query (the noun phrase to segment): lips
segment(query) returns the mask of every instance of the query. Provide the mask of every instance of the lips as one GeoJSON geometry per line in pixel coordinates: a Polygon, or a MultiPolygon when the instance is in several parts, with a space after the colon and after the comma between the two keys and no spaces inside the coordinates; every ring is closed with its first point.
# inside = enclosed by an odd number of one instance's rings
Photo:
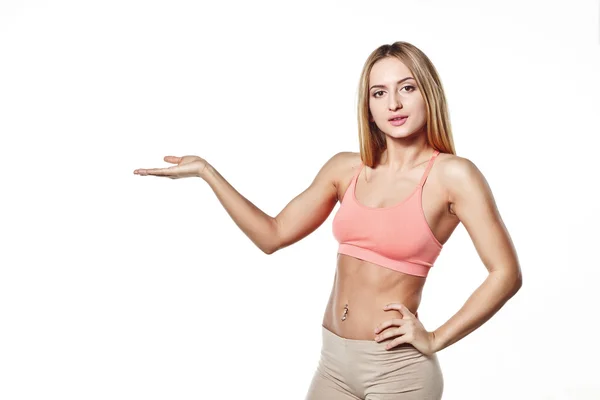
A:
{"type": "Polygon", "coordinates": [[[398,120],[403,118],[407,118],[407,116],[403,115],[396,115],[398,116],[394,116],[388,119],[390,120],[387,121],[398,120]]]}
{"type": "Polygon", "coordinates": [[[391,119],[390,118],[389,123],[394,126],[399,126],[403,125],[406,121],[408,117],[400,117],[397,119],[391,119]]]}

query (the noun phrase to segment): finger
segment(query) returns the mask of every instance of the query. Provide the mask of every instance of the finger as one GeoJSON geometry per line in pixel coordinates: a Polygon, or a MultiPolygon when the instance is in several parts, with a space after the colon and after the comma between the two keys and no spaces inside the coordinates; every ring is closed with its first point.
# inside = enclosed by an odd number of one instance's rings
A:
{"type": "Polygon", "coordinates": [[[140,175],[147,175],[164,176],[168,176],[172,174],[172,172],[171,168],[156,168],[154,169],[140,169],[140,175]]]}
{"type": "Polygon", "coordinates": [[[393,303],[386,305],[383,310],[396,310],[402,313],[403,318],[415,317],[412,313],[407,307],[402,304],[398,303],[393,303]]]}
{"type": "Polygon", "coordinates": [[[405,334],[407,332],[407,328],[405,327],[398,327],[400,328],[388,329],[384,331],[380,334],[375,337],[375,340],[379,342],[390,338],[405,334]]]}
{"type": "Polygon", "coordinates": [[[403,318],[415,318],[415,316],[406,306],[402,304],[400,308],[401,313],[403,314],[403,318]]]}
{"type": "Polygon", "coordinates": [[[147,175],[146,170],[147,169],[136,169],[135,171],[134,169],[134,174],[143,175],[147,175]]]}
{"type": "Polygon", "coordinates": [[[401,319],[392,319],[383,322],[376,327],[374,333],[378,333],[387,328],[391,326],[400,326],[406,322],[401,319]]]}
{"type": "Polygon", "coordinates": [[[147,175],[147,170],[145,169],[136,169],[135,171],[134,169],[134,174],[137,174],[143,176],[147,175]]]}
{"type": "Polygon", "coordinates": [[[175,163],[177,164],[181,161],[182,157],[172,156],[165,156],[164,159],[164,161],[171,163],[175,163]]]}
{"type": "Polygon", "coordinates": [[[399,311],[401,309],[402,305],[401,303],[388,303],[390,304],[386,304],[383,309],[386,310],[397,310],[399,311]]]}
{"type": "Polygon", "coordinates": [[[410,342],[409,337],[407,334],[400,336],[386,344],[386,347],[385,345],[386,350],[389,350],[401,344],[408,343],[410,342]]]}

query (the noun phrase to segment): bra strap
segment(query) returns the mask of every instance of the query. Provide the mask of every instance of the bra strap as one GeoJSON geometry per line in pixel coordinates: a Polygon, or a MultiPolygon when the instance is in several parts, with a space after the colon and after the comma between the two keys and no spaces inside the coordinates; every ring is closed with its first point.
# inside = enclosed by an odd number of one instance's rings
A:
{"type": "Polygon", "coordinates": [[[426,180],[433,165],[435,159],[439,153],[439,151],[437,150],[435,150],[429,162],[423,175],[419,184],[419,187],[422,187],[424,184],[426,180]]]}
{"type": "Polygon", "coordinates": [[[360,173],[364,167],[364,163],[361,161],[359,167],[357,167],[357,171],[354,174],[350,182],[342,199],[342,200],[345,199],[346,195],[348,195],[348,192],[352,192],[352,196],[354,197],[353,193],[354,193],[358,178],[360,174],[360,173]]]}
{"type": "Polygon", "coordinates": [[[358,177],[360,174],[360,173],[364,167],[364,163],[361,161],[359,165],[359,167],[357,167],[357,171],[355,172],[351,182],[351,186],[353,184],[355,185],[358,179],[358,177]]]}

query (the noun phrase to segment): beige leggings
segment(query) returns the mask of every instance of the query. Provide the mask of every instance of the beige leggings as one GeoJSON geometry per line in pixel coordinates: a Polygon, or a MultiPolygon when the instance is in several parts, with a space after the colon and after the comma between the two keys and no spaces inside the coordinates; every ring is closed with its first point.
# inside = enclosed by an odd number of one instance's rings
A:
{"type": "Polygon", "coordinates": [[[443,376],[436,354],[428,357],[409,344],[402,344],[390,350],[384,349],[387,342],[377,342],[373,340],[359,340],[342,338],[322,326],[323,339],[320,360],[305,399],[312,400],[440,400],[443,392],[443,376]]]}

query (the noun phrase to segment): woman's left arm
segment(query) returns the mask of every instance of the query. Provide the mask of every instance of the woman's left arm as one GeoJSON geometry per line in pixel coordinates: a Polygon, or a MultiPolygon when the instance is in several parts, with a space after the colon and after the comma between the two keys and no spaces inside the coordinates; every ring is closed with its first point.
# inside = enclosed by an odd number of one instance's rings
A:
{"type": "Polygon", "coordinates": [[[448,198],[452,212],[457,216],[466,229],[472,240],[478,254],[489,273],[485,280],[468,299],[460,310],[441,326],[432,332],[434,351],[440,351],[461,339],[479,327],[493,316],[522,286],[521,270],[515,248],[499,213],[491,190],[485,178],[473,162],[465,158],[457,157],[449,160],[444,169],[445,180],[448,184],[448,198]]]}

